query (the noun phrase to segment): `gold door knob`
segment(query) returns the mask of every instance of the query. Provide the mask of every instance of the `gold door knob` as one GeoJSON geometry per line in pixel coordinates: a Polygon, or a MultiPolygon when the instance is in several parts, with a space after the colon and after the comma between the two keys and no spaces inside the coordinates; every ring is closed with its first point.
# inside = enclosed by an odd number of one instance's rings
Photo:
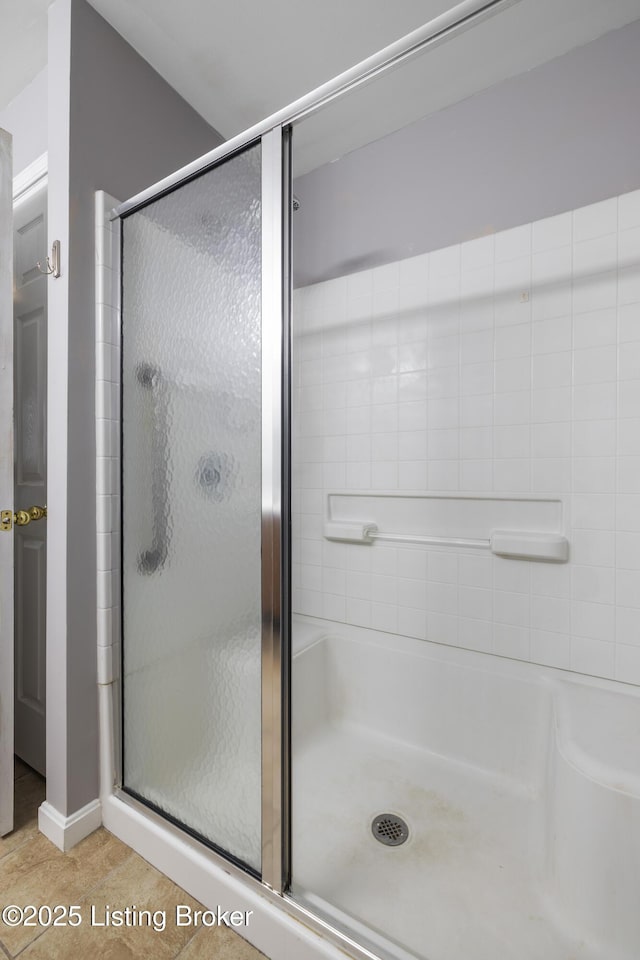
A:
{"type": "Polygon", "coordinates": [[[35,505],[25,510],[19,510],[15,513],[11,510],[4,510],[0,512],[0,530],[8,531],[12,529],[13,523],[17,526],[25,526],[31,522],[45,518],[47,515],[47,507],[35,505]]]}

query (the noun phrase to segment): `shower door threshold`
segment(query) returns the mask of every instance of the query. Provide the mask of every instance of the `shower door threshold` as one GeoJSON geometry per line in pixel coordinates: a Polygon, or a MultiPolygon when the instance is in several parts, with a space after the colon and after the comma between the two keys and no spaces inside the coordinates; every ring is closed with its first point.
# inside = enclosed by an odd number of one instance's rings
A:
{"type": "Polygon", "coordinates": [[[165,818],[123,791],[118,789],[101,798],[104,827],[208,908],[248,912],[248,925],[235,930],[245,939],[273,960],[344,960],[345,953],[357,960],[387,960],[388,954],[364,948],[339,929],[338,921],[334,924],[322,919],[313,911],[288,896],[282,896],[165,818]]]}

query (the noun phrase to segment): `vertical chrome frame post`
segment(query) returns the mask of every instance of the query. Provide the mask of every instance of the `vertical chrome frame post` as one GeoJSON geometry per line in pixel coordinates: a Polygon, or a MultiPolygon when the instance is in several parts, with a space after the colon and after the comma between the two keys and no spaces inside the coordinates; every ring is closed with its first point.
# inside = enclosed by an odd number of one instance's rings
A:
{"type": "Polygon", "coordinates": [[[283,448],[285,441],[282,416],[284,360],[283,313],[283,134],[281,126],[262,136],[262,525],[262,881],[279,894],[284,886],[283,839],[286,827],[283,763],[283,697],[285,693],[283,678],[286,609],[283,605],[283,533],[288,525],[283,525],[283,448]]]}
{"type": "Polygon", "coordinates": [[[123,454],[122,385],[122,326],[123,304],[122,267],[123,235],[123,219],[119,218],[113,223],[112,238],[112,303],[117,304],[116,315],[117,330],[115,334],[116,348],[112,361],[117,363],[118,375],[118,397],[119,425],[117,443],[117,459],[116,463],[119,497],[116,515],[112,521],[113,548],[118,552],[118,579],[119,615],[113,617],[112,634],[114,649],[114,672],[112,708],[114,744],[112,758],[112,783],[118,788],[122,787],[123,779],[124,735],[123,700],[123,671],[124,657],[123,634],[123,551],[121,522],[123,498],[122,470],[123,454]]]}
{"type": "Polygon", "coordinates": [[[292,615],[291,582],[292,577],[291,528],[291,495],[292,479],[291,454],[292,432],[291,408],[293,348],[292,309],[293,286],[292,273],[292,217],[293,213],[291,127],[282,127],[282,134],[282,287],[283,294],[282,315],[283,368],[281,417],[282,431],[282,473],[281,486],[282,508],[282,617],[282,688],[281,693],[282,715],[282,862],[283,866],[282,893],[287,891],[291,879],[291,740],[292,652],[291,627],[292,615]]]}

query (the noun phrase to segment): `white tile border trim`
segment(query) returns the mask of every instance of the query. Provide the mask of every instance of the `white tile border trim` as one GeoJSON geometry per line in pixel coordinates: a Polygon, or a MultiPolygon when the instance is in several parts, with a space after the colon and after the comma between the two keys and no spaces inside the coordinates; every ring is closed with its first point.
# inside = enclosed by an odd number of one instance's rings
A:
{"type": "Polygon", "coordinates": [[[96,544],[97,592],[98,684],[109,684],[118,676],[116,652],[119,636],[118,598],[120,581],[118,531],[119,497],[119,315],[113,287],[113,227],[109,219],[109,213],[117,201],[101,190],[95,194],[96,294],[95,318],[96,366],[95,398],[96,402],[96,544]]]}
{"type": "Polygon", "coordinates": [[[100,760],[100,795],[103,800],[111,795],[116,781],[115,768],[115,744],[119,725],[115,716],[117,705],[114,683],[119,677],[119,598],[120,594],[119,507],[119,428],[120,420],[119,397],[119,307],[113,287],[113,249],[114,227],[109,219],[110,211],[119,201],[102,191],[95,191],[95,238],[96,260],[95,295],[96,355],[96,487],[97,666],[100,760]]]}

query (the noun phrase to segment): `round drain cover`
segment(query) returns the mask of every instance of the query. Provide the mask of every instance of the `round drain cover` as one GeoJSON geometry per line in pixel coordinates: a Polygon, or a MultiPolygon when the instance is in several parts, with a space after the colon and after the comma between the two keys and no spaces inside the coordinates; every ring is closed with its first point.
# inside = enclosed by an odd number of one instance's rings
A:
{"type": "Polygon", "coordinates": [[[402,844],[409,838],[409,831],[408,826],[402,818],[392,813],[382,813],[374,818],[371,825],[372,835],[380,842],[389,846],[397,846],[402,844]]]}

